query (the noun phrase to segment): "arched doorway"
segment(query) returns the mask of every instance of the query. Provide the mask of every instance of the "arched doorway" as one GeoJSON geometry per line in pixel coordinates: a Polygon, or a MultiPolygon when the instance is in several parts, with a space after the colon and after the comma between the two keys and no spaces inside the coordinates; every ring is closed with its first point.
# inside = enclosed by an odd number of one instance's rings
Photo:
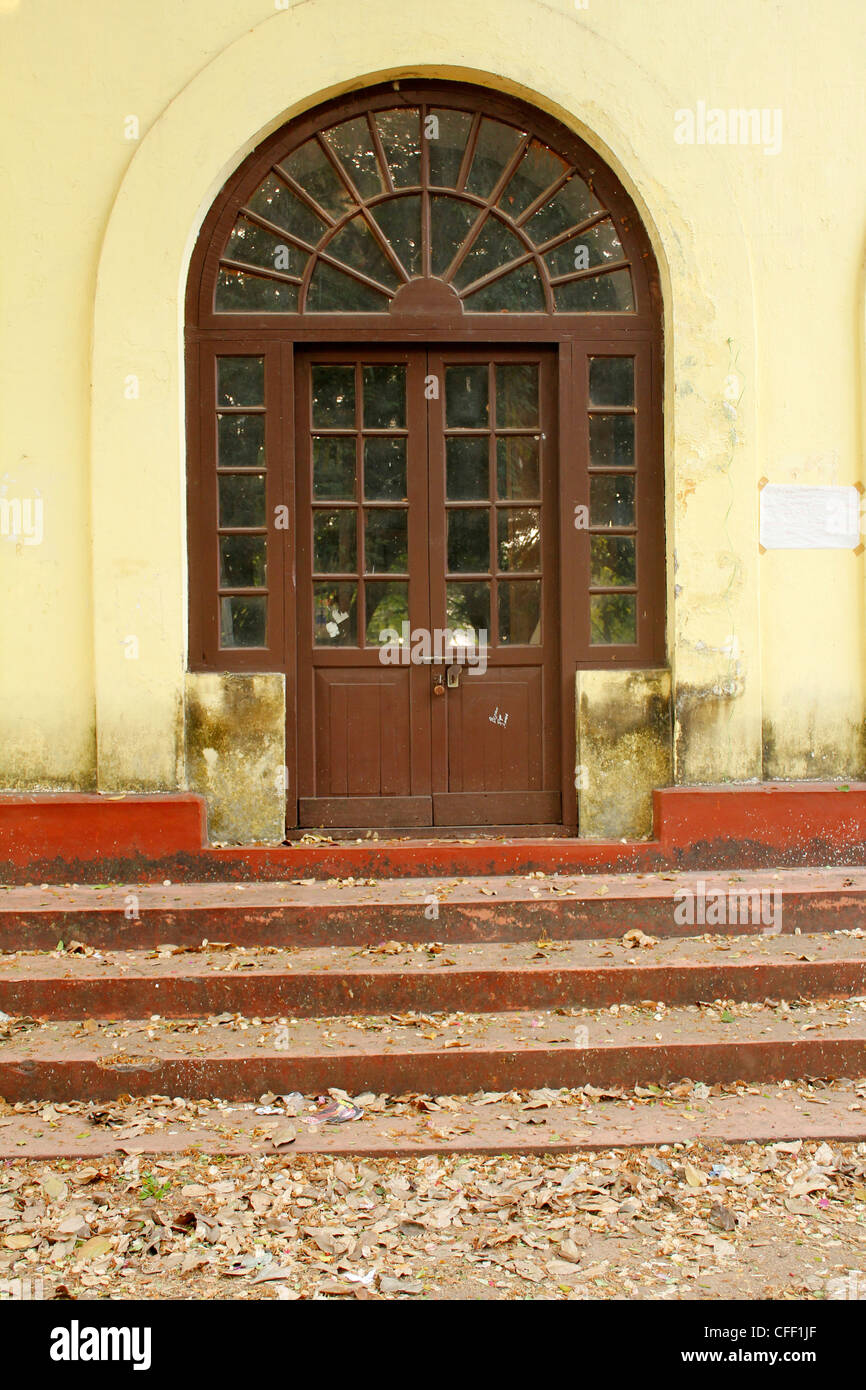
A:
{"type": "Polygon", "coordinates": [[[664,656],[664,558],[661,407],[661,305],[655,261],[631,199],[591,149],[562,125],[522,103],[464,84],[405,82],[377,87],[322,106],[270,136],[225,185],[202,228],[188,282],[190,663],[192,670],[285,671],[287,696],[287,825],[349,827],[574,827],[574,675],[577,667],[658,665],[664,656]]]}

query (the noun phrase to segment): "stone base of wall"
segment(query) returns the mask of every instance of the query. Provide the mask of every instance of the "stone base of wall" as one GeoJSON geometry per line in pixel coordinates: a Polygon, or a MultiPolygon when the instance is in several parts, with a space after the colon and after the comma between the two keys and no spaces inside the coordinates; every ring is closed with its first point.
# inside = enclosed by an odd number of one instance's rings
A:
{"type": "Polygon", "coordinates": [[[185,759],[187,787],[206,798],[209,841],[230,844],[280,844],[285,837],[285,678],[283,674],[191,673],[186,676],[185,703],[185,759]]]}
{"type": "Polygon", "coordinates": [[[578,671],[576,678],[577,761],[576,778],[580,837],[585,838],[632,840],[651,837],[653,830],[653,790],[671,785],[672,776],[671,677],[667,669],[621,669],[578,671]]]}

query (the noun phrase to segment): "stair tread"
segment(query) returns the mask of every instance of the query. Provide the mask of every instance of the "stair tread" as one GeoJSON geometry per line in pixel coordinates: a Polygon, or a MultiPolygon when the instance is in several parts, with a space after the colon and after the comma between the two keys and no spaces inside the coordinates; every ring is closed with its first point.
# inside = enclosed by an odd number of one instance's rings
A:
{"type": "Polygon", "coordinates": [[[567,891],[579,900],[591,901],[602,895],[611,899],[672,898],[676,889],[704,883],[708,892],[767,888],[785,893],[836,892],[847,889],[853,894],[866,893],[866,868],[838,868],[723,871],[678,871],[636,874],[614,873],[434,877],[376,879],[374,883],[331,879],[308,881],[188,882],[166,885],[136,884],[6,887],[0,893],[0,929],[5,915],[79,911],[124,910],[129,893],[137,895],[139,913],[151,911],[271,908],[315,906],[405,905],[412,900],[422,905],[425,896],[448,887],[448,902],[474,902],[493,907],[497,898],[507,901],[554,901],[567,891]]]}
{"type": "Polygon", "coordinates": [[[725,970],[742,970],[767,963],[805,966],[835,961],[863,962],[866,991],[866,945],[862,938],[843,931],[797,937],[792,934],[658,938],[650,949],[625,945],[620,939],[547,942],[539,928],[524,942],[449,943],[436,955],[427,946],[400,942],[401,950],[351,946],[281,947],[242,946],[172,947],[170,942],[154,949],[119,950],[106,948],[93,953],[22,951],[0,954],[0,983],[31,979],[96,980],[175,977],[248,976],[254,973],[297,978],[302,975],[452,975],[456,972],[580,972],[603,970],[621,972],[623,967],[647,975],[670,967],[703,965],[725,970]]]}
{"type": "Polygon", "coordinates": [[[795,1008],[787,1019],[764,1005],[734,1005],[730,1022],[689,1006],[667,1009],[662,1019],[639,1007],[613,1015],[607,1010],[571,1009],[565,1017],[555,1011],[515,1011],[477,1015],[405,1015],[403,1025],[392,1016],[327,1017],[255,1024],[234,1015],[224,1024],[189,1019],[182,1022],[127,1020],[98,1023],[90,1020],[87,1033],[78,1022],[45,1023],[16,1032],[0,1044],[0,1065],[91,1059],[104,1065],[114,1060],[124,1065],[149,1059],[276,1057],[284,1062],[294,1056],[378,1055],[387,1054],[477,1050],[500,1052],[579,1047],[581,1051],[617,1048],[730,1045],[837,1040],[866,1044],[866,1007],[835,1000],[817,1002],[813,1008],[795,1008]],[[574,1037],[578,1026],[587,1029],[582,1046],[574,1037]]]}
{"type": "MultiPolygon", "coordinates": [[[[862,1139],[866,1122],[866,1096],[862,1082],[837,1081],[816,1090],[807,1085],[782,1087],[777,1081],[751,1087],[728,1087],[703,1098],[659,1088],[658,1098],[588,1098],[568,1089],[542,1094],[507,1092],[491,1104],[481,1095],[455,1096],[445,1108],[420,1108],[389,1101],[381,1113],[367,1108],[362,1121],[334,1126],[292,1120],[298,1135],[290,1150],[292,1157],[305,1153],[371,1155],[473,1152],[494,1154],[594,1150],[628,1146],[686,1143],[694,1140],[779,1141],[798,1136],[809,1140],[862,1139]]],[[[270,1138],[285,1125],[280,1116],[257,1116],[258,1099],[234,1102],[188,1101],[182,1108],[146,1097],[117,1107],[119,1126],[89,1123],[90,1102],[59,1103],[47,1125],[38,1102],[7,1118],[0,1130],[0,1159],[111,1156],[122,1146],[130,1153],[188,1153],[193,1146],[202,1153],[257,1155],[272,1151],[270,1138]]]]}

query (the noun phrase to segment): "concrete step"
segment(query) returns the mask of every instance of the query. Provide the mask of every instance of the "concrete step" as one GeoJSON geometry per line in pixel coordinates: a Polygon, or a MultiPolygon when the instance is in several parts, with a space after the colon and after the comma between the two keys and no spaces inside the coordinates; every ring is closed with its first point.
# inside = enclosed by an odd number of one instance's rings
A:
{"type": "Polygon", "coordinates": [[[613,938],[635,927],[656,936],[687,936],[708,928],[718,934],[866,929],[866,869],[767,870],[717,873],[571,874],[544,873],[488,877],[300,880],[284,882],[141,884],[52,887],[6,887],[0,894],[0,950],[47,949],[71,940],[112,949],[142,949],[160,944],[199,945],[204,938],[244,945],[370,945],[384,940],[461,942],[514,941],[543,933],[554,939],[613,938]]]}
{"type": "Polygon", "coordinates": [[[788,1012],[759,1003],[705,1010],[692,1006],[656,1010],[619,1006],[617,1014],[586,1009],[311,1018],[286,1021],[225,1015],[219,1020],[46,1022],[13,1028],[0,1049],[0,1095],[8,1101],[89,1099],[106,1100],[125,1095],[253,1097],[265,1092],[315,1094],[337,1086],[349,1092],[452,1094],[531,1087],[659,1085],[686,1077],[709,1083],[804,1078],[858,1078],[866,1074],[866,1010],[858,1002],[819,1000],[788,1012]]]}
{"type": "Polygon", "coordinates": [[[31,1104],[0,1114],[0,1159],[104,1158],[118,1154],[272,1154],[291,1126],[296,1136],[283,1153],[382,1157],[447,1153],[486,1154],[544,1154],[656,1145],[683,1145],[716,1143],[804,1141],[801,1158],[809,1141],[861,1141],[866,1133],[866,1082],[840,1082],[666,1088],[653,1095],[550,1090],[446,1096],[376,1097],[359,1121],[336,1125],[317,1123],[313,1105],[306,1105],[296,1118],[259,1114],[260,1101],[188,1101],[156,1095],[118,1102],[106,1112],[83,1102],[31,1104]]]}
{"type": "Polygon", "coordinates": [[[255,1016],[311,1017],[387,1013],[406,1010],[488,1012],[516,1009],[597,1008],[649,1000],[671,1006],[722,1000],[751,1001],[866,995],[866,954],[861,938],[836,932],[828,935],[661,938],[643,948],[620,941],[555,941],[546,937],[522,942],[426,944],[392,941],[374,947],[183,947],[169,944],[152,951],[76,949],[0,955],[0,1013],[54,1020],[205,1016],[227,1012],[255,1016]]]}

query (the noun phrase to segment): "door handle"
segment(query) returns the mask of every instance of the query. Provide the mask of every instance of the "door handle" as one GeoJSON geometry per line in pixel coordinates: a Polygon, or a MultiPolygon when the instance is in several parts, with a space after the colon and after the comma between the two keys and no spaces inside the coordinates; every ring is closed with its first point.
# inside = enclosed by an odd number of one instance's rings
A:
{"type": "Polygon", "coordinates": [[[433,693],[434,696],[443,696],[445,693],[445,685],[443,681],[441,673],[437,673],[434,678],[433,693]]]}

